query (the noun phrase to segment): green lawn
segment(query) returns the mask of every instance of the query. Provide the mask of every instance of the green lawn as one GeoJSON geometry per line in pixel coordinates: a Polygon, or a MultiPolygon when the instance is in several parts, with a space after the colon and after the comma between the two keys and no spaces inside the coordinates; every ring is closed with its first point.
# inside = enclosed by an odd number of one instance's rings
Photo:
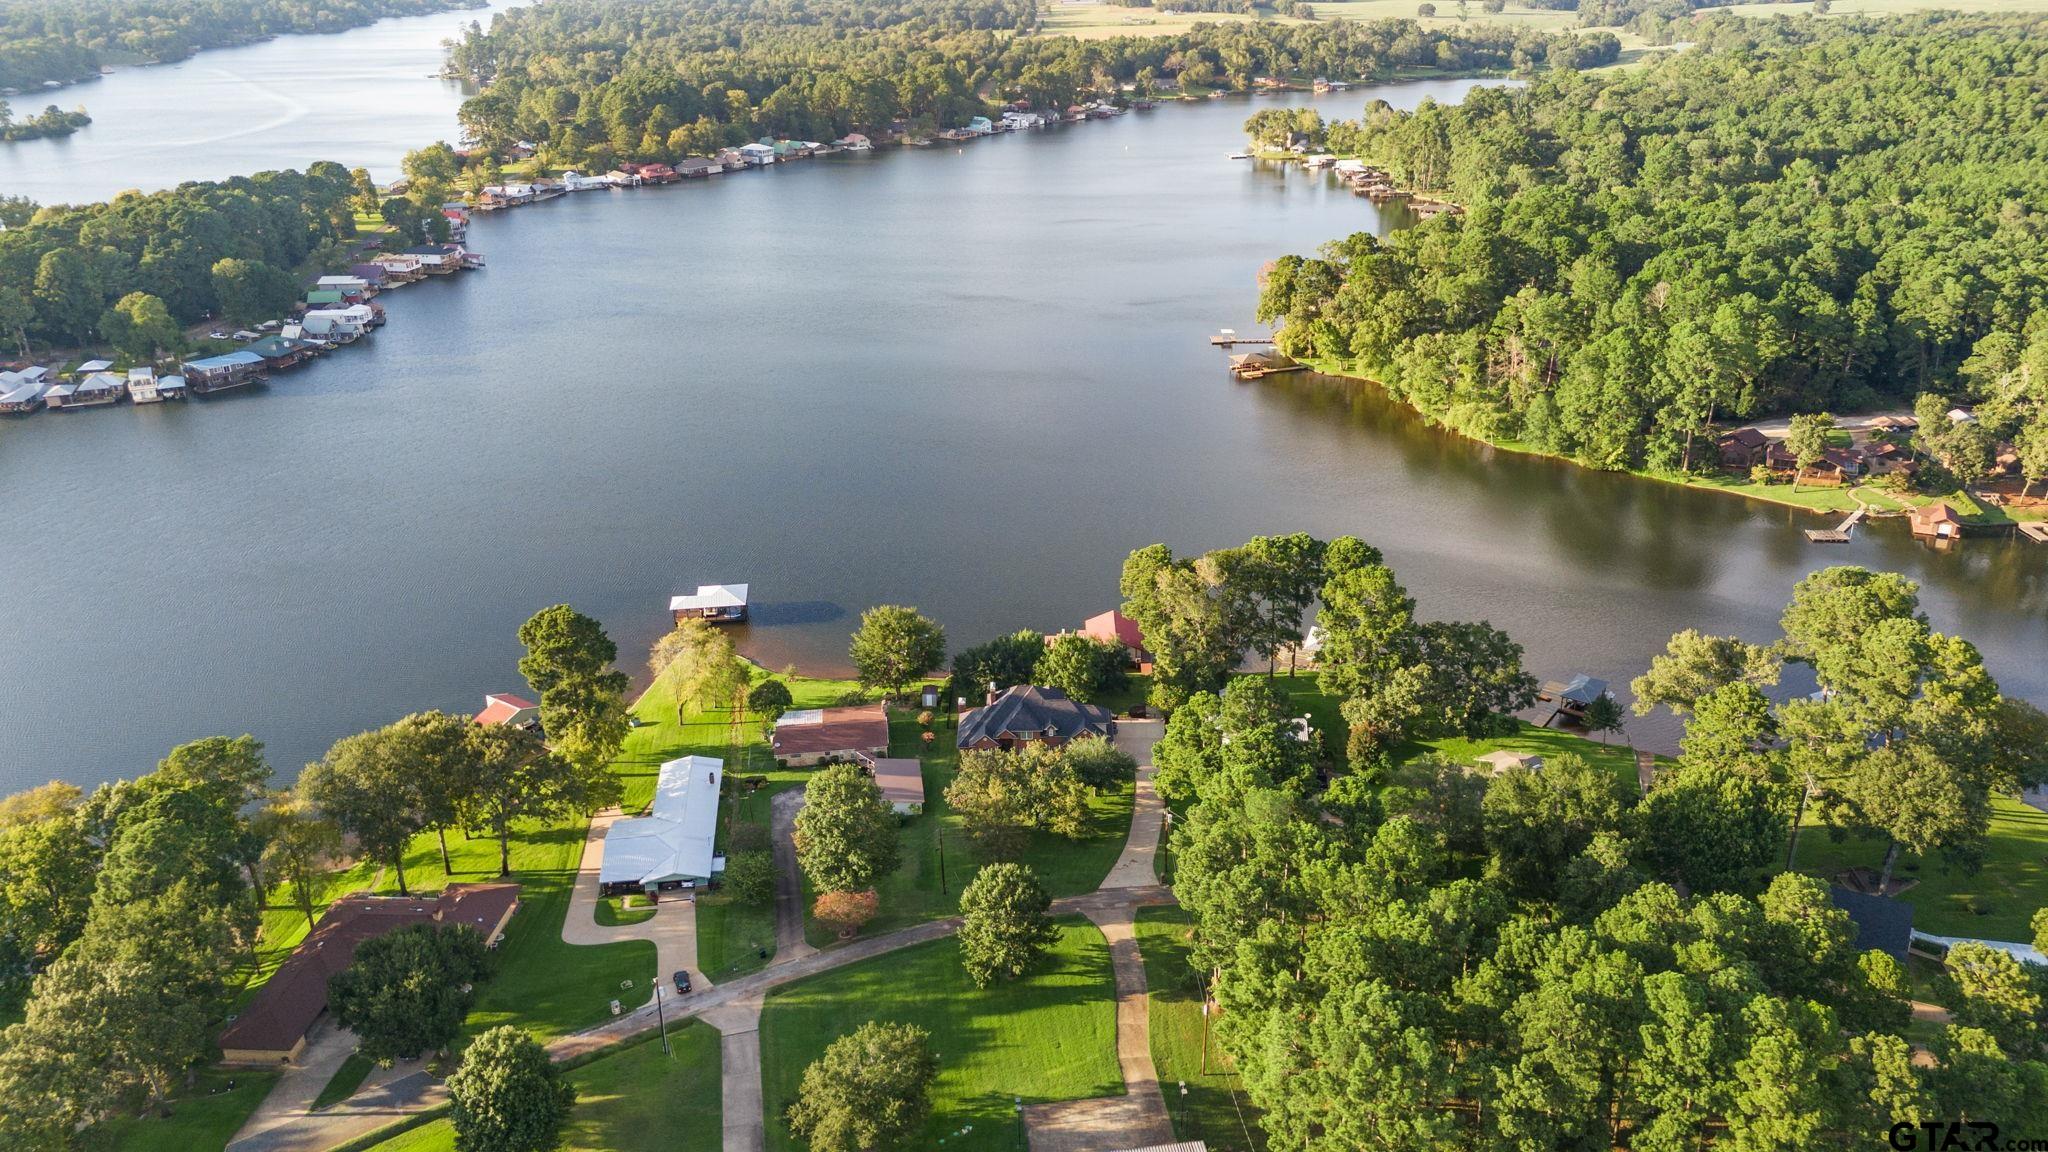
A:
{"type": "Polygon", "coordinates": [[[1245,1097],[1230,1060],[1210,1038],[1205,1049],[1201,978],[1191,961],[1188,940],[1193,918],[1179,907],[1150,907],[1137,910],[1136,934],[1144,959],[1149,995],[1149,1019],[1152,1054],[1178,1140],[1206,1142],[1211,1152],[1264,1152],[1265,1136],[1258,1124],[1258,1112],[1245,1097]]]}
{"type": "MultiPolygon", "coordinates": [[[[921,814],[902,818],[900,833],[902,856],[898,869],[879,884],[880,914],[861,930],[865,936],[957,913],[960,891],[985,862],[976,854],[960,819],[945,806],[944,790],[957,773],[958,758],[951,719],[941,718],[935,725],[936,740],[924,746],[913,711],[894,714],[891,724],[892,755],[922,759],[926,804],[921,814]]],[[[1045,833],[1031,833],[1019,860],[1032,868],[1045,888],[1054,898],[1093,891],[1110,871],[1128,836],[1135,791],[1128,785],[1115,792],[1091,797],[1089,833],[1077,841],[1045,833]]],[[[814,946],[824,947],[838,942],[830,930],[808,920],[807,937],[814,946]]],[[[816,895],[806,886],[807,902],[816,895]]]]}
{"type": "Polygon", "coordinates": [[[224,1147],[269,1091],[279,1074],[273,1070],[230,1069],[206,1069],[198,1073],[192,1088],[170,1100],[171,1116],[140,1119],[126,1115],[101,1121],[78,1135],[78,1144],[83,1149],[125,1152],[187,1152],[224,1147]]]}
{"type": "MultiPolygon", "coordinates": [[[[598,1024],[610,1016],[609,1002],[616,998],[628,1011],[648,1000],[655,975],[656,949],[650,941],[627,941],[590,947],[564,943],[561,933],[580,862],[588,820],[582,816],[562,823],[518,827],[511,845],[512,879],[522,884],[521,903],[498,949],[495,975],[478,988],[477,1001],[464,1027],[469,1036],[500,1024],[518,1024],[543,1041],[598,1024]]],[[[457,832],[448,837],[452,869],[444,872],[435,836],[426,833],[415,840],[406,857],[406,877],[413,891],[436,892],[451,882],[480,882],[498,879],[498,846],[488,838],[465,839],[457,832]]],[[[397,892],[395,873],[387,871],[378,890],[387,894],[397,892]]]]}
{"type": "Polygon", "coordinates": [[[337,1069],[312,1103],[312,1110],[319,1111],[347,1099],[355,1093],[373,1068],[372,1062],[359,1054],[351,1053],[337,1069]]]}
{"type": "Polygon", "coordinates": [[[598,925],[607,927],[630,926],[645,922],[653,918],[657,909],[645,896],[604,896],[598,901],[593,918],[598,925]]]}
{"type": "MultiPolygon", "coordinates": [[[[1540,727],[1520,720],[1515,735],[1474,740],[1456,737],[1410,742],[1396,748],[1396,763],[1405,763],[1433,751],[1463,765],[1471,765],[1482,755],[1502,749],[1544,757],[1548,761],[1565,754],[1577,755],[1593,766],[1612,772],[1633,790],[1638,786],[1634,750],[1617,740],[1605,743],[1567,731],[1540,727]]],[[[1659,764],[1672,763],[1669,757],[1659,757],[1659,764]]]]}
{"type": "MultiPolygon", "coordinates": [[[[701,1022],[688,1022],[669,1031],[673,1056],[664,1053],[658,1040],[643,1041],[574,1069],[567,1075],[579,1095],[563,1134],[559,1152],[718,1152],[722,1144],[720,1041],[716,1031],[701,1022]]],[[[374,1152],[453,1152],[455,1133],[451,1122],[443,1117],[374,1145],[374,1152]]]]}
{"type": "Polygon", "coordinates": [[[1080,918],[1061,919],[1062,938],[1034,971],[1021,979],[978,991],[962,970],[955,938],[945,938],[877,957],[777,989],[767,998],[760,1026],[769,1152],[794,1152],[794,1144],[780,1116],[796,1095],[804,1069],[833,1040],[872,1020],[915,1024],[929,1031],[940,1069],[933,1091],[933,1113],[922,1136],[906,1146],[932,1149],[942,1141],[949,1152],[1019,1152],[1024,1146],[1013,1101],[1028,1103],[1123,1094],[1122,1078],[1115,1054],[1114,984],[1107,944],[1098,930],[1080,918]]]}
{"type": "MultiPolygon", "coordinates": [[[[1939,857],[1923,861],[1910,853],[1902,853],[1896,873],[1920,881],[1899,897],[1915,908],[1914,928],[1934,934],[2025,942],[2033,939],[2028,921],[2035,910],[2048,904],[2048,814],[2007,797],[1993,800],[1993,813],[1983,869],[1973,874],[1946,867],[1939,857]]],[[[1881,841],[1851,839],[1833,842],[1824,828],[1809,824],[1800,833],[1797,868],[1828,880],[1849,866],[1880,866],[1885,849],[1881,841]]]]}

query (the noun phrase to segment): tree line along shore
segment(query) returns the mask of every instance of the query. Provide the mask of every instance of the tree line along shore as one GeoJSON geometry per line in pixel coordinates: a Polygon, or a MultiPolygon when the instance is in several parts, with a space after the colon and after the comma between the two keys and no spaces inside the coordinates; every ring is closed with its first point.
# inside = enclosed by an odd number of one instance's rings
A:
{"type": "MultiPolygon", "coordinates": [[[[1440,1146],[1495,1147],[1534,1123],[1621,1143],[1653,1128],[1849,1137],[1894,1107],[1958,1116],[2037,1116],[2044,972],[2015,960],[2046,927],[2021,790],[2048,781],[2048,718],[1997,690],[1968,641],[1930,629],[1909,580],[1856,568],[1825,569],[1801,581],[1772,644],[1681,632],[1632,686],[1636,711],[1668,707],[1686,718],[1679,756],[1647,758],[1604,742],[1626,719],[1603,688],[1572,700],[1580,734],[1533,726],[1518,714],[1559,691],[1530,677],[1513,640],[1483,622],[1429,621],[1369,543],[1292,533],[1191,557],[1154,545],[1127,558],[1109,627],[999,637],[948,656],[944,630],[908,606],[870,608],[851,640],[854,682],[770,673],[740,658],[730,632],[684,620],[650,652],[651,688],[632,706],[605,629],[563,604],[521,626],[535,725],[423,712],[342,740],[284,792],[250,736],[181,745],[154,772],[87,792],[57,783],[0,802],[0,930],[16,1019],[0,1036],[0,1128],[13,1148],[65,1148],[219,1122],[216,1037],[334,902],[349,892],[452,893],[503,877],[519,885],[520,909],[487,959],[467,928],[419,926],[358,954],[328,995],[370,1062],[425,1055],[455,1091],[454,1131],[476,1131],[460,1100],[502,1064],[520,1073],[548,1133],[577,1114],[536,1045],[591,1027],[644,1000],[659,973],[645,942],[568,945],[562,932],[590,812],[651,801],[654,765],[695,753],[733,764],[719,803],[727,881],[697,898],[699,964],[719,981],[760,968],[775,945],[769,811],[778,792],[807,788],[794,843],[816,946],[953,914],[995,916],[934,958],[991,991],[1061,966],[1047,902],[1098,885],[1130,826],[1133,760],[1099,739],[984,746],[946,706],[887,704],[889,753],[917,763],[927,803],[898,815],[858,757],[804,766],[777,750],[777,720],[936,686],[971,703],[1021,687],[1115,712],[1164,714],[1154,785],[1175,813],[1161,871],[1186,914],[1185,954],[1220,1014],[1214,1031],[1268,1145],[1292,1146],[1311,1127],[1408,1119],[1440,1146]],[[1659,1029],[1718,1019],[1716,1043],[1683,1059],[1658,1043],[1659,1029]],[[1787,661],[1809,666],[1823,690],[1787,701],[1769,693],[1787,661]],[[1370,1060],[1330,1060],[1364,1029],[1405,1037],[1370,1060]],[[1613,1078],[1573,1078],[1564,1069],[1586,1059],[1629,1070],[1613,1078]],[[1614,978],[1596,1002],[1570,990],[1586,970],[1614,978]],[[1939,1024],[1916,1023],[1909,1000],[1941,1005],[1939,1024]],[[1555,1009],[1591,1028],[1556,1028],[1555,1009]]],[[[865,1006],[840,1002],[802,1041],[771,1040],[789,1077],[829,1051],[865,1006]]],[[[816,1152],[851,1152],[822,1115],[794,1111],[777,1127],[816,1152]]],[[[919,1105],[897,1135],[960,1123],[919,1105]]],[[[964,989],[947,1013],[988,1007],[964,989]]]]}

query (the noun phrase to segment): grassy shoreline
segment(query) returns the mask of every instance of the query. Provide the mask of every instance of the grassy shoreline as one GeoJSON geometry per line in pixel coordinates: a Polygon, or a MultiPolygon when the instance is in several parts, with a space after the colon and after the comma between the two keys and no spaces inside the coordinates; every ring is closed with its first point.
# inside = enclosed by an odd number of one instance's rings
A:
{"type": "MultiPolygon", "coordinates": [[[[1759,485],[1737,477],[1688,475],[1637,468],[1594,469],[1569,456],[1547,451],[1522,441],[1487,439],[1435,418],[1403,401],[1401,405],[1433,427],[1484,447],[1525,456],[1556,461],[1590,471],[1602,471],[1699,491],[1713,492],[1821,516],[1846,515],[1865,505],[1873,518],[1901,516],[1930,503],[1947,502],[1965,516],[1967,527],[2005,529],[2018,521],[2002,509],[1989,509],[1963,491],[1944,495],[1902,494],[1877,489],[1869,485],[1794,487],[1790,484],[1759,485]]],[[[1301,361],[1321,376],[1372,386],[1392,397],[1384,382],[1361,372],[1353,362],[1327,357],[1301,357],[1301,361]]]]}

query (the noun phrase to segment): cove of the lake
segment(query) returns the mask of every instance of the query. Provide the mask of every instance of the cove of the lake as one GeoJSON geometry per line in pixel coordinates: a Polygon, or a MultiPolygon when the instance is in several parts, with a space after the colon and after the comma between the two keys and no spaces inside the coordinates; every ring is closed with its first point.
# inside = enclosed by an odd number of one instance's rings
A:
{"type": "MultiPolygon", "coordinates": [[[[1205,338],[1222,325],[1251,330],[1257,269],[1272,257],[1390,221],[1324,176],[1228,160],[1251,104],[1219,100],[960,146],[832,157],[666,188],[592,193],[476,220],[470,238],[490,267],[386,295],[391,324],[367,340],[243,395],[148,408],[41,414],[0,428],[0,792],[59,776],[84,783],[147,771],[171,744],[213,733],[255,733],[286,778],[337,737],[424,708],[475,710],[486,691],[518,691],[516,626],[535,609],[564,600],[602,619],[636,671],[674,592],[709,582],[751,582],[757,607],[741,646],[768,665],[838,670],[859,611],[877,603],[913,603],[942,621],[955,648],[1021,627],[1056,630],[1113,605],[1122,556],[1156,540],[1193,552],[1272,532],[1355,533],[1382,547],[1427,616],[1487,618],[1519,639],[1539,677],[1583,671],[1625,684],[1678,628],[1770,638],[1795,581],[1819,566],[1854,562],[1910,574],[1935,625],[1974,639],[2008,691],[2048,702],[2048,546],[1980,539],[1943,552],[1912,542],[1900,523],[1870,525],[1844,547],[1807,544],[1800,513],[1485,449],[1428,428],[1366,387],[1297,375],[1237,385],[1205,338]]],[[[1320,97],[1325,113],[1351,115],[1367,100],[1455,99],[1470,83],[1436,80],[1320,97]]],[[[160,77],[159,107],[178,99],[178,71],[152,68],[108,80],[160,77]]],[[[432,130],[339,161],[388,163],[432,130]]],[[[105,162],[72,140],[89,195],[105,162]]],[[[1668,743],[1669,721],[1632,721],[1638,742],[1668,743]]]]}

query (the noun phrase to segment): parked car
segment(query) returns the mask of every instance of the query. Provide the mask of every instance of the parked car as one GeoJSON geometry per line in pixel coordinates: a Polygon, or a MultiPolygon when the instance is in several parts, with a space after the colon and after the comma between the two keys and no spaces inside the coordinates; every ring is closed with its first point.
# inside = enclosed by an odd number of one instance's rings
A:
{"type": "Polygon", "coordinates": [[[678,994],[687,994],[693,991],[688,971],[678,970],[673,974],[673,981],[678,994]]]}
{"type": "Polygon", "coordinates": [[[229,339],[229,334],[221,330],[214,330],[207,333],[207,338],[213,340],[225,340],[229,339]]]}

